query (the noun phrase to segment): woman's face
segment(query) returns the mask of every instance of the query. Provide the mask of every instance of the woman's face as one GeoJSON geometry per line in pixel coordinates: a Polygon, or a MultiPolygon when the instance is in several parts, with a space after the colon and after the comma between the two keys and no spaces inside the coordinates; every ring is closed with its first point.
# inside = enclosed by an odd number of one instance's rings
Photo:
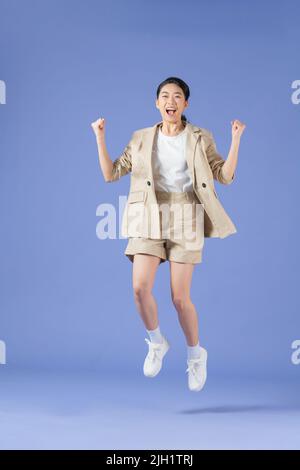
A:
{"type": "Polygon", "coordinates": [[[184,94],[182,90],[178,85],[171,83],[163,86],[156,101],[156,107],[160,110],[163,120],[171,123],[180,122],[181,120],[181,116],[185,109],[188,105],[188,101],[185,100],[184,94]],[[170,111],[168,112],[168,108],[170,111]],[[170,110],[174,110],[173,112],[170,110]]]}

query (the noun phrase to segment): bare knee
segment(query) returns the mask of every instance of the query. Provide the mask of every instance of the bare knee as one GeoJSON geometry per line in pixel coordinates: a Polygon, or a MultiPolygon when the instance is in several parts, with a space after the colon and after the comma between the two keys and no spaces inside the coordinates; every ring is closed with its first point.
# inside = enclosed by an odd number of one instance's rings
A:
{"type": "Polygon", "coordinates": [[[172,297],[172,301],[177,311],[180,312],[184,311],[191,303],[191,301],[189,297],[181,295],[175,295],[172,297]]]}
{"type": "Polygon", "coordinates": [[[141,282],[141,281],[133,285],[133,289],[134,295],[137,300],[142,300],[151,294],[151,289],[148,282],[141,282]]]}

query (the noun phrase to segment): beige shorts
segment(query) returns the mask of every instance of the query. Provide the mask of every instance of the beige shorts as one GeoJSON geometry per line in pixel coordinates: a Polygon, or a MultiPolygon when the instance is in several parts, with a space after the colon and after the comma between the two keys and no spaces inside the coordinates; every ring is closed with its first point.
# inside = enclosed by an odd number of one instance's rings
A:
{"type": "Polygon", "coordinates": [[[202,251],[204,243],[204,228],[203,215],[204,211],[202,206],[194,191],[188,192],[168,192],[155,190],[160,212],[160,221],[161,239],[156,239],[137,237],[129,237],[128,243],[124,253],[133,263],[135,254],[147,254],[159,257],[161,263],[167,260],[176,262],[197,264],[202,262],[202,251]]]}

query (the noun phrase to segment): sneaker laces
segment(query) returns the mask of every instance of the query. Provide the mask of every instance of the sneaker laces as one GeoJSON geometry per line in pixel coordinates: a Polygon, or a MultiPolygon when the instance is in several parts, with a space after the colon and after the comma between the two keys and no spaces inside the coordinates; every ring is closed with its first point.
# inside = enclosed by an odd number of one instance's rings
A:
{"type": "Polygon", "coordinates": [[[156,351],[160,350],[162,345],[163,344],[158,343],[154,343],[152,342],[147,338],[145,338],[145,341],[148,343],[149,347],[149,359],[152,361],[154,361],[156,357],[156,351]]]}
{"type": "Polygon", "coordinates": [[[205,364],[205,360],[201,358],[196,358],[198,359],[190,359],[188,362],[188,367],[186,370],[186,372],[191,372],[195,377],[197,373],[197,366],[203,365],[205,364]]]}

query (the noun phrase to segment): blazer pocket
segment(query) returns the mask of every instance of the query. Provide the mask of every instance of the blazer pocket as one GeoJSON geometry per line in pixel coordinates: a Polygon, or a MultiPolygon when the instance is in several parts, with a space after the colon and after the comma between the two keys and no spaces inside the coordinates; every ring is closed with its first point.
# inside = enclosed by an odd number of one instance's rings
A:
{"type": "Polygon", "coordinates": [[[130,193],[129,194],[128,199],[128,203],[141,202],[145,201],[146,197],[146,192],[144,191],[134,191],[130,193]]]}

